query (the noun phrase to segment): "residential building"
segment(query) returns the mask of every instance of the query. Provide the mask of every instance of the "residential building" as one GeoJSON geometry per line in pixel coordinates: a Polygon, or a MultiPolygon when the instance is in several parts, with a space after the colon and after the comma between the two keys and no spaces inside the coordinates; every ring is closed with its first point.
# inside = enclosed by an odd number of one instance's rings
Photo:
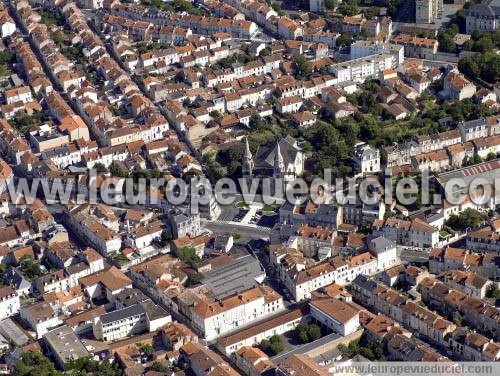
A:
{"type": "Polygon", "coordinates": [[[324,376],[330,376],[328,369],[320,365],[307,355],[303,354],[294,354],[289,356],[283,361],[279,363],[276,369],[275,374],[278,376],[305,376],[309,375],[324,376]]]}
{"type": "Polygon", "coordinates": [[[461,100],[469,98],[472,98],[476,91],[476,86],[470,81],[461,74],[453,71],[446,75],[443,82],[443,90],[440,94],[445,98],[457,100],[461,100]]]}
{"type": "Polygon", "coordinates": [[[406,57],[425,59],[432,59],[437,52],[438,46],[438,41],[434,39],[426,38],[420,38],[405,34],[400,34],[393,37],[391,42],[397,44],[404,46],[404,52],[406,57]]]}
{"type": "Polygon", "coordinates": [[[96,339],[107,341],[114,341],[126,337],[154,331],[171,322],[171,315],[149,299],[144,301],[122,308],[116,310],[94,318],[93,323],[93,333],[96,339]]]}
{"type": "Polygon", "coordinates": [[[361,174],[368,174],[380,172],[381,169],[380,164],[380,153],[378,149],[371,146],[367,144],[358,144],[355,148],[355,159],[358,169],[361,174]]]}
{"type": "Polygon", "coordinates": [[[343,336],[349,335],[355,332],[360,327],[359,318],[359,309],[348,303],[335,298],[316,299],[309,303],[312,317],[313,319],[327,330],[337,333],[343,336]]]}
{"type": "Polygon", "coordinates": [[[479,3],[473,4],[466,10],[466,33],[469,34],[476,30],[482,32],[496,30],[500,29],[500,6],[498,0],[484,0],[479,3]]]}
{"type": "Polygon", "coordinates": [[[85,346],[69,326],[64,325],[49,332],[44,335],[44,342],[50,350],[52,358],[54,359],[56,364],[60,369],[65,370],[68,364],[82,358],[90,357],[91,355],[85,346]]]}
{"type": "Polygon", "coordinates": [[[202,300],[195,302],[192,311],[192,323],[194,327],[200,331],[206,340],[213,340],[238,328],[249,325],[267,316],[270,316],[284,309],[283,298],[279,294],[269,287],[265,286],[259,286],[251,289],[215,302],[209,302],[202,300]]]}
{"type": "Polygon", "coordinates": [[[42,338],[49,330],[62,324],[62,322],[50,304],[42,301],[30,305],[24,306],[19,311],[21,319],[28,324],[29,328],[35,332],[36,338],[42,338]]]}
{"type": "Polygon", "coordinates": [[[0,288],[0,320],[11,316],[17,314],[20,308],[20,303],[19,296],[17,292],[13,287],[9,286],[4,287],[0,288]]]}
{"type": "Polygon", "coordinates": [[[253,346],[257,345],[264,339],[268,339],[273,335],[277,334],[279,335],[293,330],[302,322],[305,312],[299,309],[295,309],[291,311],[286,311],[260,321],[250,326],[218,339],[216,344],[219,350],[228,356],[244,347],[253,346]]]}

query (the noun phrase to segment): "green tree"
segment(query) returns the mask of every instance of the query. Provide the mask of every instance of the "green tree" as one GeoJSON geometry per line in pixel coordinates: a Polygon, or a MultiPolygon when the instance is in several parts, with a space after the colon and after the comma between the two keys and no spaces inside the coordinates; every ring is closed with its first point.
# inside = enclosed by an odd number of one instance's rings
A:
{"type": "Polygon", "coordinates": [[[324,1],[325,7],[326,9],[332,11],[337,7],[337,0],[326,0],[324,1]]]}
{"type": "Polygon", "coordinates": [[[320,338],[321,338],[321,329],[318,325],[314,324],[310,324],[312,325],[309,325],[309,338],[311,342],[312,342],[320,338]]]}
{"type": "Polygon", "coordinates": [[[148,357],[152,357],[153,356],[155,352],[153,346],[150,344],[144,344],[145,345],[141,345],[139,348],[140,353],[147,355],[148,357]]]}
{"type": "Polygon", "coordinates": [[[13,371],[13,376],[62,376],[62,373],[56,370],[53,363],[48,360],[41,352],[35,351],[37,352],[27,352],[23,353],[20,360],[16,364],[13,371]]]}
{"type": "Polygon", "coordinates": [[[398,12],[398,10],[400,6],[400,0],[389,0],[389,5],[388,3],[387,11],[388,15],[392,17],[394,19],[396,16],[398,12]]]}
{"type": "Polygon", "coordinates": [[[364,14],[367,19],[371,19],[380,14],[380,8],[376,6],[371,6],[371,7],[364,10],[364,14]]]}
{"type": "Polygon", "coordinates": [[[284,346],[282,338],[280,335],[274,334],[270,339],[270,353],[271,351],[272,355],[276,355],[283,351],[284,350],[284,346]]]}
{"type": "Polygon", "coordinates": [[[24,276],[30,280],[32,280],[39,276],[43,274],[39,264],[32,258],[34,257],[30,255],[26,255],[21,258],[19,265],[19,269],[20,271],[24,276]]]}
{"type": "Polygon", "coordinates": [[[295,331],[297,335],[301,342],[306,343],[310,342],[309,341],[308,330],[308,325],[306,324],[301,323],[296,327],[295,331]]]}
{"type": "Polygon", "coordinates": [[[309,324],[300,323],[296,328],[295,332],[298,337],[303,343],[307,343],[312,342],[320,338],[321,338],[321,329],[317,324],[313,324],[307,325],[309,324]]]}
{"type": "Polygon", "coordinates": [[[186,287],[190,287],[194,286],[198,284],[202,281],[203,277],[203,274],[198,272],[197,273],[193,273],[188,276],[188,279],[186,283],[186,287]]]}
{"type": "Polygon", "coordinates": [[[295,53],[292,57],[292,59],[296,66],[297,70],[297,74],[298,76],[303,78],[308,77],[311,73],[311,68],[309,63],[305,57],[305,56],[295,53]]]}
{"type": "Polygon", "coordinates": [[[121,371],[117,364],[112,365],[107,362],[103,362],[92,359],[89,357],[84,357],[70,362],[66,365],[66,369],[71,370],[70,374],[76,376],[94,374],[92,375],[107,376],[121,376],[121,371]]]}
{"type": "Polygon", "coordinates": [[[479,77],[481,71],[475,59],[471,56],[467,56],[459,60],[458,66],[459,70],[465,74],[471,77],[479,77]]]}
{"type": "Polygon", "coordinates": [[[252,130],[260,130],[264,128],[264,122],[260,115],[256,113],[253,113],[250,118],[249,125],[252,130]]]}
{"type": "Polygon", "coordinates": [[[489,161],[490,161],[497,158],[497,154],[495,152],[491,152],[486,156],[486,160],[489,161]]]}
{"type": "Polygon", "coordinates": [[[0,52],[0,64],[5,64],[9,63],[12,59],[13,58],[13,54],[7,50],[0,52]]]}
{"type": "Polygon", "coordinates": [[[156,361],[152,363],[152,364],[149,368],[149,370],[157,372],[161,372],[164,373],[168,371],[168,367],[158,361],[156,361]]]}
{"type": "Polygon", "coordinates": [[[459,312],[454,312],[452,316],[453,322],[457,327],[462,327],[463,325],[463,319],[459,312]]]}
{"type": "Polygon", "coordinates": [[[107,168],[101,163],[99,162],[94,164],[93,169],[97,171],[97,173],[103,173],[108,172],[107,168]]]}
{"type": "Polygon", "coordinates": [[[270,351],[271,344],[270,340],[267,339],[262,339],[259,345],[259,348],[263,351],[267,353],[270,351]]]}
{"type": "Polygon", "coordinates": [[[110,165],[109,172],[110,172],[112,176],[124,178],[126,178],[128,175],[127,171],[124,171],[118,167],[115,163],[113,163],[110,165]]]}
{"type": "Polygon", "coordinates": [[[224,168],[220,163],[213,159],[210,159],[206,161],[206,173],[208,177],[213,181],[211,182],[215,182],[225,176],[226,172],[224,168]]]}
{"type": "Polygon", "coordinates": [[[455,52],[456,48],[456,45],[453,39],[453,36],[449,34],[451,33],[445,32],[440,32],[438,36],[439,48],[439,50],[445,52],[450,53],[455,52]]]}
{"type": "Polygon", "coordinates": [[[496,300],[500,300],[500,289],[497,284],[493,283],[491,283],[488,287],[486,295],[487,298],[495,299],[496,300]]]}
{"type": "Polygon", "coordinates": [[[348,45],[352,44],[353,40],[353,36],[348,33],[341,33],[341,35],[337,38],[336,43],[337,46],[340,47],[348,46],[348,45]]]}
{"type": "Polygon", "coordinates": [[[178,257],[183,261],[189,265],[192,266],[197,263],[201,260],[199,256],[196,254],[196,250],[192,247],[185,247],[180,250],[178,257]]]}
{"type": "Polygon", "coordinates": [[[356,1],[354,0],[346,0],[348,1],[344,1],[338,6],[337,11],[339,13],[346,16],[353,16],[357,14],[358,14],[358,10],[356,1]]]}
{"type": "Polygon", "coordinates": [[[446,224],[454,230],[464,231],[469,228],[472,229],[479,227],[482,223],[487,220],[487,214],[482,213],[472,208],[468,208],[462,212],[457,215],[451,215],[446,224]]]}

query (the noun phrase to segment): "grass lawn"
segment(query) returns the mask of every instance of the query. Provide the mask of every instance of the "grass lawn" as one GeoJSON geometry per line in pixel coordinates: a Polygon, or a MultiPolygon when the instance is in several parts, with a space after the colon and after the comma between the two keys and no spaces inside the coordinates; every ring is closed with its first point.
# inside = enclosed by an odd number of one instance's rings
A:
{"type": "Polygon", "coordinates": [[[264,212],[274,212],[275,208],[273,205],[265,204],[262,210],[264,212]]]}
{"type": "Polygon", "coordinates": [[[244,201],[240,201],[236,203],[235,206],[237,208],[248,208],[248,206],[244,201]]]}

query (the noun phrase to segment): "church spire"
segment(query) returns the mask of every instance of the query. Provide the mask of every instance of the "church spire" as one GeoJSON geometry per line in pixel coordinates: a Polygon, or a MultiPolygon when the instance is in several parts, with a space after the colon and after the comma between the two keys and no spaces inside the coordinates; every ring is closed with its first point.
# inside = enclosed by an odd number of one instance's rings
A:
{"type": "Polygon", "coordinates": [[[251,153],[247,137],[245,137],[245,146],[242,164],[242,173],[243,177],[251,177],[253,173],[254,165],[253,157],[251,153]]]}
{"type": "Polygon", "coordinates": [[[274,160],[274,177],[282,177],[282,175],[284,171],[284,164],[283,155],[282,157],[279,141],[278,141],[276,145],[274,160]]]}

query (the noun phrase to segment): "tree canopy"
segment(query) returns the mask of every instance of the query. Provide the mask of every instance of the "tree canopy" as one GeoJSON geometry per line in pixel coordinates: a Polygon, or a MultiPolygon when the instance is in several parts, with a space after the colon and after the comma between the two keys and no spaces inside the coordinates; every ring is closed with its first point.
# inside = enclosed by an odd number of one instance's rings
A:
{"type": "Polygon", "coordinates": [[[447,222],[448,226],[455,230],[466,231],[468,228],[473,229],[479,227],[481,223],[487,220],[487,214],[483,213],[471,208],[468,208],[462,212],[457,215],[455,214],[451,215],[447,222]]]}
{"type": "Polygon", "coordinates": [[[47,359],[43,354],[37,351],[38,352],[26,352],[22,355],[20,360],[16,364],[13,371],[13,376],[62,376],[62,373],[56,370],[54,364],[47,359]]]}
{"type": "Polygon", "coordinates": [[[179,256],[178,254],[179,259],[180,259],[185,262],[189,265],[191,266],[195,264],[201,260],[199,256],[196,254],[196,250],[192,247],[183,247],[179,252],[179,256]]]}
{"type": "Polygon", "coordinates": [[[284,350],[284,346],[282,337],[279,335],[274,335],[269,338],[269,340],[265,339],[260,342],[260,346],[261,350],[272,356],[276,355],[283,351],[284,350]]]}

